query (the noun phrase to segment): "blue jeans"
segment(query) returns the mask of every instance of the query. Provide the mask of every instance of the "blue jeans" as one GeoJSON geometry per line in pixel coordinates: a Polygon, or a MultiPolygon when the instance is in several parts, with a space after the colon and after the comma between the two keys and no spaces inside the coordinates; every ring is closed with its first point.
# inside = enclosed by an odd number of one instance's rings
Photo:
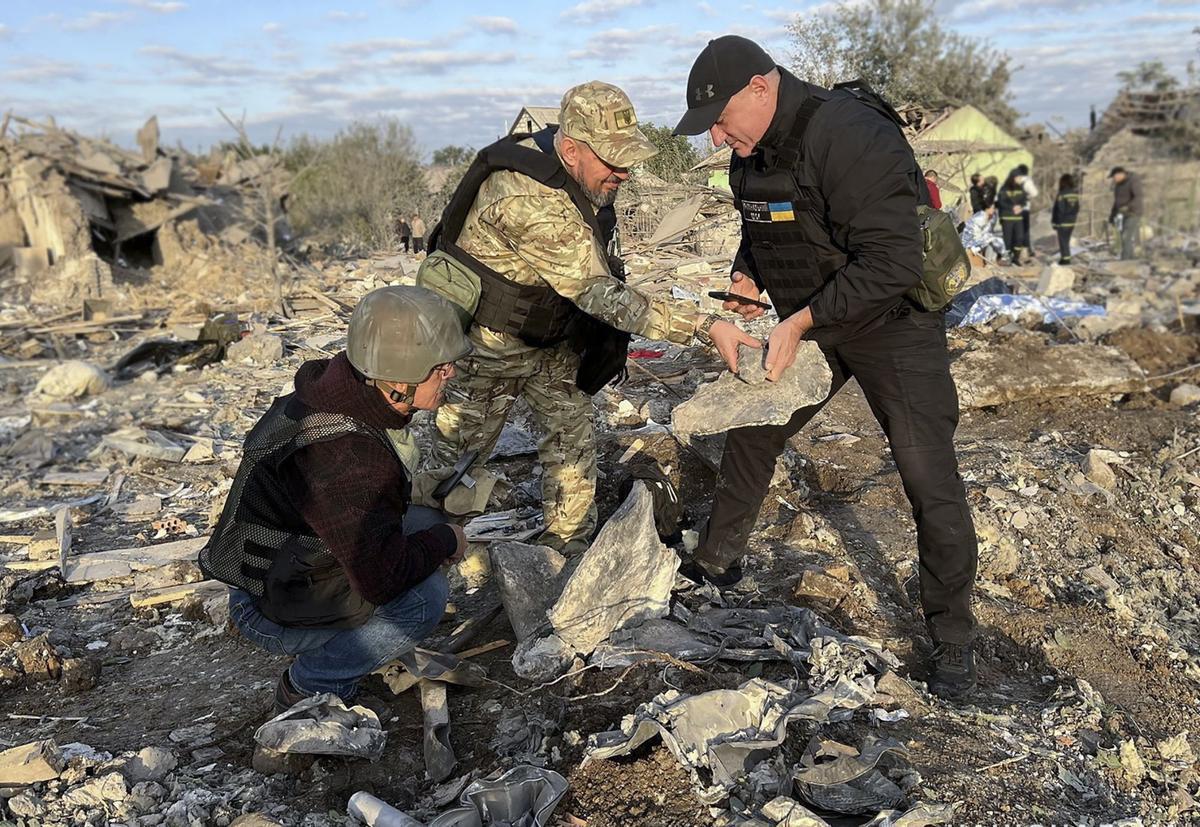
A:
{"type": "MultiPolygon", "coordinates": [[[[261,648],[273,654],[295,656],[289,674],[292,685],[304,694],[333,693],[347,701],[352,699],[362,678],[415,647],[432,632],[442,618],[449,597],[449,586],[445,575],[439,570],[388,603],[378,606],[372,616],[361,626],[345,629],[300,628],[281,626],[266,618],[254,604],[252,595],[238,589],[230,589],[230,618],[244,636],[261,648]]],[[[439,514],[431,509],[413,507],[405,519],[405,533],[411,533],[433,524],[429,514],[439,514]]]]}

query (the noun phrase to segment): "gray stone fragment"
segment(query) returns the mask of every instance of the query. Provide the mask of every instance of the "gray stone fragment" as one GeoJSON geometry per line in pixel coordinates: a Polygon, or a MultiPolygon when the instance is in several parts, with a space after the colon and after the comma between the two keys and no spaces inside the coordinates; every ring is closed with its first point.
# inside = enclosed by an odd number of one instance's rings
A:
{"type": "Polygon", "coordinates": [[[659,540],[653,517],[653,500],[645,484],[639,481],[634,485],[630,495],[605,525],[568,580],[559,599],[548,615],[556,633],[569,646],[581,654],[589,654],[615,630],[667,614],[670,596],[680,558],[659,540]]]}
{"type": "Polygon", "coordinates": [[[229,345],[226,352],[226,358],[235,362],[247,360],[256,365],[268,365],[280,360],[283,355],[283,341],[278,335],[262,332],[252,334],[229,345]]]}
{"type": "Polygon", "coordinates": [[[513,671],[520,677],[531,682],[540,683],[555,679],[569,670],[575,660],[575,651],[555,633],[540,637],[530,637],[518,643],[512,659],[513,671]]]}
{"type": "Polygon", "coordinates": [[[502,603],[518,640],[522,641],[548,630],[547,612],[561,593],[562,573],[567,559],[549,547],[510,541],[493,543],[489,550],[493,574],[496,580],[502,603]]]}
{"type": "Polygon", "coordinates": [[[764,352],[745,346],[739,346],[738,374],[722,373],[716,381],[698,388],[693,397],[675,408],[672,417],[672,429],[678,435],[701,435],[718,433],[742,426],[786,423],[798,408],[822,402],[829,393],[832,376],[826,360],[815,342],[803,341],[798,348],[795,361],[776,382],[768,382],[763,364],[764,352]]]}
{"type": "Polygon", "coordinates": [[[72,399],[103,393],[110,385],[111,381],[105,371],[93,364],[73,359],[53,367],[41,377],[34,389],[35,394],[54,399],[72,399]]]}
{"type": "Polygon", "coordinates": [[[63,802],[72,807],[99,809],[124,801],[128,795],[125,779],[118,773],[113,772],[98,778],[93,778],[84,784],[69,791],[63,796],[63,802]]]}
{"type": "Polygon", "coordinates": [[[1097,485],[1107,490],[1111,490],[1115,487],[1117,480],[1115,472],[1101,457],[1097,451],[1093,449],[1088,452],[1083,461],[1081,469],[1087,478],[1097,485]]]}
{"type": "Polygon", "coordinates": [[[1200,387],[1194,384],[1184,383],[1175,387],[1170,394],[1169,400],[1172,405],[1179,407],[1187,407],[1195,404],[1200,403],[1200,387]]]}
{"type": "Polygon", "coordinates": [[[125,775],[130,781],[135,782],[159,781],[177,767],[177,761],[172,751],[161,747],[149,746],[140,750],[134,758],[130,760],[125,769],[125,775]]]}
{"type": "Polygon", "coordinates": [[[1139,390],[1145,387],[1145,373],[1128,355],[1113,347],[1090,344],[1066,345],[1047,345],[1041,336],[1017,335],[1006,341],[991,341],[981,348],[965,352],[954,359],[950,369],[958,391],[961,408],[977,408],[1022,400],[1109,394],[1139,390]]]}

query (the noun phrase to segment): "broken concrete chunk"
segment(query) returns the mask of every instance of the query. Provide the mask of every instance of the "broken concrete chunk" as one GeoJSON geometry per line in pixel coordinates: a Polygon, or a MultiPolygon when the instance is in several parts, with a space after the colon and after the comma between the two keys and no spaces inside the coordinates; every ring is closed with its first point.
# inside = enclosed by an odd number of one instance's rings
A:
{"type": "Polygon", "coordinates": [[[14,646],[13,653],[25,674],[30,680],[42,682],[54,681],[60,678],[62,662],[55,648],[49,641],[49,633],[44,633],[14,646]]]}
{"type": "Polygon", "coordinates": [[[82,785],[72,789],[63,796],[63,802],[74,808],[81,808],[93,812],[97,811],[104,812],[106,808],[124,801],[128,796],[128,789],[124,778],[119,773],[113,772],[100,777],[91,779],[82,785]]]}
{"type": "Polygon", "coordinates": [[[1070,266],[1055,264],[1048,264],[1042,271],[1037,289],[1038,294],[1044,296],[1053,296],[1072,291],[1074,286],[1075,274],[1070,266]]]}
{"type": "Polygon", "coordinates": [[[557,634],[578,653],[589,654],[616,629],[634,625],[646,619],[664,617],[668,610],[671,591],[680,560],[676,554],[661,543],[654,522],[652,496],[643,482],[637,481],[629,496],[605,525],[568,580],[559,599],[548,615],[557,634]]]}
{"type": "Polygon", "coordinates": [[[1097,450],[1093,449],[1088,452],[1081,465],[1081,469],[1087,478],[1100,487],[1110,491],[1115,487],[1117,480],[1115,472],[1105,461],[1097,450]]]}
{"type": "Polygon", "coordinates": [[[227,349],[227,358],[235,362],[247,361],[256,365],[269,365],[283,358],[283,341],[278,335],[258,331],[229,345],[227,349]]]}
{"type": "Polygon", "coordinates": [[[0,647],[7,646],[22,640],[24,636],[23,629],[20,621],[15,614],[0,614],[0,647]]]}
{"type": "Polygon", "coordinates": [[[566,673],[575,661],[575,651],[555,633],[540,637],[531,637],[517,644],[512,660],[514,672],[520,677],[531,682],[542,683],[552,680],[566,673]]]}
{"type": "Polygon", "coordinates": [[[173,752],[162,747],[150,746],[142,749],[129,761],[124,770],[127,778],[132,782],[159,781],[177,767],[177,761],[173,752]]]}
{"type": "Polygon", "coordinates": [[[509,541],[492,544],[489,550],[492,567],[503,606],[518,640],[522,641],[545,630],[548,626],[547,612],[561,593],[561,575],[567,559],[549,547],[509,541]]]}
{"type": "Polygon", "coordinates": [[[0,787],[20,786],[52,780],[58,777],[64,766],[60,750],[53,740],[41,740],[19,746],[0,752],[0,787]]]}
{"type": "Polygon", "coordinates": [[[1169,399],[1170,404],[1179,407],[1188,407],[1200,403],[1200,386],[1188,383],[1184,383],[1177,386],[1171,391],[1169,399]]]}
{"type": "Polygon", "coordinates": [[[54,399],[68,399],[79,398],[102,393],[110,387],[110,379],[102,369],[90,363],[78,360],[72,360],[56,366],[45,373],[38,382],[34,389],[35,394],[54,399]]]}
{"type": "Polygon", "coordinates": [[[800,579],[796,584],[793,593],[796,598],[804,599],[815,604],[820,608],[831,609],[836,607],[846,596],[850,590],[850,584],[844,580],[836,577],[830,572],[817,567],[810,567],[802,572],[800,579]]]}
{"type": "Polygon", "coordinates": [[[99,661],[93,658],[81,657],[83,658],[68,658],[62,661],[61,674],[61,685],[65,694],[78,694],[91,690],[97,685],[101,671],[101,665],[99,661]]]}
{"type": "Polygon", "coordinates": [[[987,347],[965,352],[953,360],[951,368],[962,408],[978,408],[1028,399],[1046,399],[1070,396],[1082,396],[1126,392],[1141,389],[1145,384],[1145,373],[1128,355],[1114,347],[1095,345],[1047,345],[1039,336],[1016,336],[1009,340],[992,342],[987,347]]]}
{"type": "Polygon", "coordinates": [[[692,398],[676,407],[672,415],[672,429],[678,435],[702,435],[720,433],[738,427],[766,424],[785,424],[797,409],[823,401],[829,394],[832,376],[828,364],[816,342],[800,342],[795,361],[777,382],[768,382],[763,364],[763,352],[743,345],[739,347],[737,375],[724,371],[715,382],[699,387],[692,398]]]}

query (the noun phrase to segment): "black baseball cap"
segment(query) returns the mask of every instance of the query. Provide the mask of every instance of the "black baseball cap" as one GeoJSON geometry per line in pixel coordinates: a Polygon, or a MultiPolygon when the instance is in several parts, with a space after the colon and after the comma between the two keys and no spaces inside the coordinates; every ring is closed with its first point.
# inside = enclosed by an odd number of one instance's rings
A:
{"type": "Polygon", "coordinates": [[[674,135],[696,135],[706,132],[717,120],[729,99],[745,88],[753,77],[766,74],[776,67],[774,60],[754,41],[735,35],[726,35],[710,41],[694,62],[688,77],[687,94],[687,111],[674,129],[674,135]]]}

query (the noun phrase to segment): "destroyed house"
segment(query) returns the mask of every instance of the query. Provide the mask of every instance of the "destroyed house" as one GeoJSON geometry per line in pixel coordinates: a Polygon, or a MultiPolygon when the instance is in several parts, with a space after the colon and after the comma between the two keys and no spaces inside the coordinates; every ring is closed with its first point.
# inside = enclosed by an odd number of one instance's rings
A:
{"type": "Polygon", "coordinates": [[[0,282],[7,298],[24,301],[35,298],[52,303],[70,303],[83,298],[109,297],[115,286],[147,284],[151,270],[164,281],[219,281],[260,254],[263,227],[255,215],[264,191],[275,194],[276,238],[290,237],[283,218],[284,187],[282,170],[271,156],[238,157],[233,151],[197,159],[180,150],[167,151],[159,146],[157,120],[152,117],[137,134],[140,151],[130,151],[105,140],[91,139],[55,126],[9,117],[0,131],[0,282]]]}
{"type": "Polygon", "coordinates": [[[520,133],[531,133],[539,131],[548,126],[557,125],[560,108],[556,106],[523,106],[507,131],[508,135],[520,133]]]}

